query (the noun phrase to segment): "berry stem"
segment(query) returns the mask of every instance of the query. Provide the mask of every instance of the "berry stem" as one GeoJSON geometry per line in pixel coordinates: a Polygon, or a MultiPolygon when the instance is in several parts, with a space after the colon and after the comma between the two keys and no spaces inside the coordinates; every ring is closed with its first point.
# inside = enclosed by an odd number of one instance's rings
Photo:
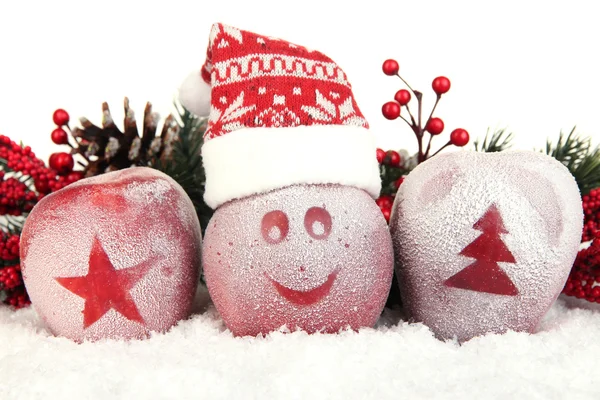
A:
{"type": "Polygon", "coordinates": [[[426,151],[425,152],[424,159],[426,160],[428,158],[431,147],[432,140],[434,136],[435,135],[430,135],[426,151]]]}
{"type": "Polygon", "coordinates": [[[417,98],[418,104],[418,128],[421,135],[422,137],[422,93],[418,92],[415,92],[415,97],[417,98]]]}
{"type": "Polygon", "coordinates": [[[409,125],[413,130],[417,138],[419,148],[419,152],[418,156],[419,162],[423,161],[423,145],[422,140],[423,136],[422,121],[422,93],[414,90],[408,83],[400,74],[396,74],[401,81],[405,84],[408,89],[412,92],[418,103],[418,124],[407,105],[406,106],[408,112],[411,118],[412,124],[408,123],[408,121],[404,118],[403,118],[409,125]]]}
{"type": "Polygon", "coordinates": [[[417,91],[416,93],[409,84],[398,74],[396,74],[402,81],[412,93],[416,95],[417,91]]]}
{"type": "Polygon", "coordinates": [[[417,132],[418,146],[418,163],[424,162],[423,145],[422,140],[424,131],[422,127],[422,92],[414,92],[418,102],[418,124],[416,128],[417,132]]]}
{"type": "Polygon", "coordinates": [[[419,136],[418,139],[418,161],[420,164],[423,160],[424,162],[423,155],[423,151],[422,136],[419,136]]]}
{"type": "Polygon", "coordinates": [[[435,103],[433,107],[425,124],[426,127],[427,125],[431,119],[436,108],[438,104],[441,97],[442,96],[438,94],[436,98],[436,99],[435,103]]]}
{"type": "MultiPolygon", "coordinates": [[[[400,118],[406,122],[412,129],[413,127],[413,125],[405,118],[401,115],[398,117],[400,118]]],[[[411,117],[412,119],[412,116],[411,117]]]]}
{"type": "Polygon", "coordinates": [[[445,148],[449,146],[450,144],[451,146],[451,141],[448,141],[448,142],[434,153],[431,157],[433,157],[443,150],[445,148]]]}
{"type": "Polygon", "coordinates": [[[417,125],[413,115],[412,114],[409,108],[409,107],[407,103],[405,106],[410,116],[412,123],[411,127],[415,126],[417,125]]]}
{"type": "MultiPolygon", "coordinates": [[[[77,144],[77,141],[74,135],[73,134],[72,129],[71,131],[70,127],[68,123],[63,127],[69,132],[70,135],[75,141],[77,144]]],[[[66,144],[73,149],[75,149],[75,147],[70,143],[70,139],[69,141],[68,139],[66,144]]]]}

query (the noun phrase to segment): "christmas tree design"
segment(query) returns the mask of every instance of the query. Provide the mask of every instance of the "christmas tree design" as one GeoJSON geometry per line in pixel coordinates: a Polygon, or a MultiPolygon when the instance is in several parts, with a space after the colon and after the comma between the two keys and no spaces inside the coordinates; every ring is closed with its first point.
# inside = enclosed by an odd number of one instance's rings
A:
{"type": "Polygon", "coordinates": [[[460,255],[475,258],[476,261],[446,280],[444,284],[449,287],[508,296],[516,296],[518,291],[514,284],[508,276],[499,266],[498,262],[516,263],[515,258],[499,235],[509,233],[504,226],[502,218],[495,204],[492,204],[481,218],[474,224],[472,228],[484,232],[461,251],[460,255]]]}

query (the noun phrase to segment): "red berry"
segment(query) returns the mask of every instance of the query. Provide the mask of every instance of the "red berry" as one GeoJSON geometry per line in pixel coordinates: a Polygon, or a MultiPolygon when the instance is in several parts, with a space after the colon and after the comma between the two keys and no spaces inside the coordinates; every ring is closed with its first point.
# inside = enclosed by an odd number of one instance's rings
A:
{"type": "Polygon", "coordinates": [[[385,151],[379,148],[377,148],[376,153],[376,157],[379,164],[382,164],[386,154],[385,151]]]}
{"type": "Polygon", "coordinates": [[[63,126],[68,124],[70,119],[69,114],[63,109],[58,109],[54,112],[53,117],[53,121],[58,127],[63,126]]]}
{"type": "Polygon", "coordinates": [[[461,128],[457,128],[451,132],[450,138],[450,142],[454,145],[460,147],[462,147],[466,145],[469,141],[469,135],[467,131],[461,128]]]}
{"type": "Polygon", "coordinates": [[[439,76],[434,79],[432,83],[432,87],[434,91],[437,95],[440,95],[445,93],[449,91],[451,85],[449,79],[443,76],[439,76]]]}
{"type": "Polygon", "coordinates": [[[383,73],[389,76],[396,75],[399,71],[399,66],[398,62],[392,59],[389,59],[385,60],[382,66],[383,73]]]}
{"type": "Polygon", "coordinates": [[[573,284],[569,279],[565,285],[564,290],[565,293],[570,293],[573,289],[573,284]]]}
{"type": "Polygon", "coordinates": [[[68,136],[67,132],[63,129],[59,127],[52,131],[51,136],[52,141],[56,144],[59,145],[63,145],[68,144],[68,136]]]}
{"type": "Polygon", "coordinates": [[[395,181],[394,186],[395,184],[396,189],[398,189],[404,181],[404,177],[403,176],[399,178],[395,181]]]}
{"type": "Polygon", "coordinates": [[[443,121],[439,118],[433,117],[428,122],[426,126],[426,131],[433,135],[436,135],[441,134],[444,128],[444,124],[443,121]]]}
{"type": "Polygon", "coordinates": [[[36,180],[34,183],[36,190],[41,193],[46,194],[50,192],[50,187],[49,189],[48,181],[44,180],[36,180]]]}
{"type": "Polygon", "coordinates": [[[63,152],[57,153],[54,159],[54,163],[56,168],[54,168],[59,175],[65,175],[69,173],[73,170],[74,164],[74,160],[71,154],[63,152]]]}
{"type": "Polygon", "coordinates": [[[391,215],[391,209],[390,209],[387,208],[382,210],[383,215],[387,222],[389,222],[391,215]]]}
{"type": "Polygon", "coordinates": [[[77,181],[83,179],[83,172],[81,171],[73,171],[66,176],[66,180],[68,183],[72,183],[77,181]]]}
{"type": "Polygon", "coordinates": [[[390,209],[393,205],[394,199],[389,195],[382,195],[376,200],[376,204],[383,210],[384,209],[390,209]]]}
{"type": "Polygon", "coordinates": [[[385,161],[387,161],[387,164],[394,167],[398,167],[400,165],[401,159],[399,153],[393,150],[389,150],[386,154],[385,161]]]}
{"type": "Polygon", "coordinates": [[[49,158],[48,164],[51,169],[56,170],[58,169],[56,162],[57,156],[61,153],[52,153],[49,158]]]}
{"type": "Polygon", "coordinates": [[[409,91],[404,89],[402,89],[395,93],[394,99],[402,106],[403,106],[409,103],[411,99],[411,95],[409,91]]]}
{"type": "Polygon", "coordinates": [[[400,116],[400,106],[397,102],[393,101],[392,101],[385,103],[382,107],[382,113],[385,118],[390,120],[394,120],[400,116]]]}

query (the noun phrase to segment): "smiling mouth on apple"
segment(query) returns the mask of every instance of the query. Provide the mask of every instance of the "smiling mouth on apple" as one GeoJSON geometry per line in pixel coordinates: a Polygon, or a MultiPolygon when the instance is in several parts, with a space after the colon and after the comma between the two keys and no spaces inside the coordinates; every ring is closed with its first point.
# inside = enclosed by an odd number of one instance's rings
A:
{"type": "Polygon", "coordinates": [[[318,302],[328,295],[337,276],[338,271],[336,270],[331,273],[323,284],[313,289],[306,291],[299,291],[288,288],[273,279],[269,277],[271,281],[280,295],[292,303],[299,305],[311,305],[318,302]]]}

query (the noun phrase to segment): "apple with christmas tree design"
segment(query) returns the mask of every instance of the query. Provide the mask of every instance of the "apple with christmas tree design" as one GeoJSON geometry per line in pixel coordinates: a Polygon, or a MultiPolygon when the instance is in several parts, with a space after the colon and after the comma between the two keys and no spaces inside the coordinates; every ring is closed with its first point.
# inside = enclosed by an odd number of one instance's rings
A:
{"type": "Polygon", "coordinates": [[[439,338],[463,341],[489,333],[501,333],[509,330],[535,332],[540,321],[562,290],[579,248],[583,218],[580,194],[574,178],[562,164],[549,156],[539,153],[522,151],[494,153],[460,152],[436,156],[421,164],[410,173],[401,186],[394,204],[390,223],[397,264],[397,271],[403,303],[412,320],[425,323],[439,338]]]}

